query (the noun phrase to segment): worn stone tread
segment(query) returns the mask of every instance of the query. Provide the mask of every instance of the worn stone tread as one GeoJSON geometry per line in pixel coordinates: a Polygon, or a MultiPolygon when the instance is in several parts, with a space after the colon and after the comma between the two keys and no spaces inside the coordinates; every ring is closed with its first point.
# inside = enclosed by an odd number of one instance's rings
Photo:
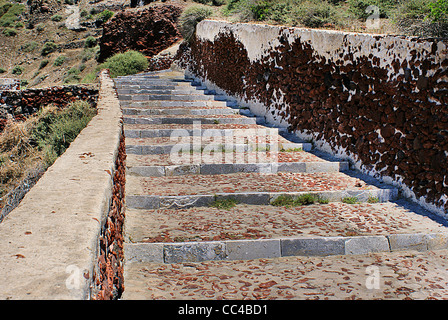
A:
{"type": "Polygon", "coordinates": [[[387,253],[376,253],[364,255],[341,255],[322,257],[287,257],[238,261],[208,261],[196,263],[177,263],[173,264],[153,263],[132,263],[126,266],[125,272],[126,286],[123,299],[208,299],[212,300],[231,299],[239,300],[243,299],[264,300],[270,299],[291,300],[303,299],[316,300],[345,300],[362,299],[366,300],[377,299],[386,300],[419,299],[448,299],[448,249],[438,251],[420,252],[410,251],[387,253]]]}
{"type": "Polygon", "coordinates": [[[395,203],[376,203],[348,204],[336,202],[327,204],[317,204],[294,207],[257,206],[241,204],[229,209],[220,209],[213,207],[202,207],[183,209],[167,209],[147,210],[127,209],[126,233],[131,242],[166,243],[173,242],[266,239],[286,237],[308,236],[313,237],[320,236],[333,237],[361,236],[447,232],[446,226],[433,220],[429,217],[418,215],[395,203]]]}

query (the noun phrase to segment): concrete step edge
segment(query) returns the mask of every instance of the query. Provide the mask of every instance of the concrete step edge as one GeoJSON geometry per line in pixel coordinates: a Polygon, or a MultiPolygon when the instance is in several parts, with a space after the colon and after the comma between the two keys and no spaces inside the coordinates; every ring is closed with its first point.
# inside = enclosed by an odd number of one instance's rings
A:
{"type": "Polygon", "coordinates": [[[287,172],[302,173],[333,172],[339,172],[349,170],[349,163],[342,161],[340,162],[294,162],[272,163],[238,163],[218,164],[214,163],[206,164],[190,164],[178,165],[156,166],[127,166],[127,173],[130,174],[143,177],[160,177],[169,176],[194,175],[209,175],[228,174],[241,172],[266,173],[287,172]]]}
{"type": "Polygon", "coordinates": [[[354,236],[346,237],[337,236],[331,237],[296,237],[265,239],[208,241],[169,243],[124,243],[125,262],[129,263],[138,262],[157,263],[184,263],[189,262],[243,260],[274,258],[294,256],[318,256],[341,255],[356,255],[383,252],[390,252],[414,250],[422,252],[427,251],[448,249],[448,233],[438,232],[440,233],[426,233],[354,236]]]}
{"type": "Polygon", "coordinates": [[[331,202],[336,202],[348,197],[356,197],[359,202],[366,202],[371,198],[377,198],[379,202],[385,202],[394,200],[398,198],[398,189],[390,188],[385,188],[381,189],[377,188],[366,190],[354,190],[316,191],[311,190],[300,192],[280,192],[276,193],[270,192],[249,192],[227,193],[218,193],[211,195],[206,194],[174,196],[146,195],[132,195],[130,194],[126,195],[126,203],[129,208],[140,209],[178,209],[196,207],[204,207],[208,206],[217,200],[226,199],[230,198],[242,204],[263,205],[269,205],[280,196],[286,196],[297,197],[304,194],[312,194],[316,196],[320,199],[327,200],[331,202]]]}
{"type": "MultiPolygon", "coordinates": [[[[199,152],[203,150],[203,148],[208,148],[207,151],[216,150],[223,153],[227,152],[232,153],[237,152],[255,152],[261,146],[257,143],[249,144],[243,144],[233,143],[227,149],[226,145],[220,144],[206,144],[204,145],[200,144],[196,145],[191,143],[178,143],[176,144],[162,145],[158,144],[150,145],[126,145],[126,150],[127,154],[145,155],[158,154],[170,154],[174,151],[175,153],[182,152],[189,154],[192,152],[199,152]]],[[[309,151],[309,148],[303,143],[279,143],[276,151],[274,145],[270,150],[274,152],[278,151],[278,149],[297,150],[309,151]],[[284,148],[284,146],[288,146],[288,148],[284,148]]]]}

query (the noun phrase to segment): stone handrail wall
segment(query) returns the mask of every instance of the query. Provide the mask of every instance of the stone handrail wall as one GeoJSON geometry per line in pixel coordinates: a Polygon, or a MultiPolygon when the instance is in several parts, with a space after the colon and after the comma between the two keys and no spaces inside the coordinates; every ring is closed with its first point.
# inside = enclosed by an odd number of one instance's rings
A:
{"type": "Polygon", "coordinates": [[[249,107],[253,113],[281,126],[288,127],[302,138],[312,139],[317,147],[352,161],[361,170],[386,181],[402,187],[403,193],[442,215],[448,214],[448,41],[439,39],[423,39],[411,37],[351,33],[335,31],[292,28],[250,24],[231,24],[226,22],[205,20],[198,24],[195,37],[189,47],[185,48],[178,64],[211,88],[237,98],[241,104],[249,107]]]}
{"type": "MultiPolygon", "coordinates": [[[[107,261],[110,268],[104,268],[99,264],[101,249],[100,238],[109,232],[116,216],[124,197],[124,190],[117,181],[123,180],[123,139],[122,114],[112,81],[105,70],[100,75],[101,83],[97,107],[98,113],[72,143],[66,151],[47,171],[27,194],[19,205],[0,223],[0,299],[78,299],[101,298],[97,294],[102,291],[101,282],[105,276],[103,272],[109,272],[112,263],[120,264],[109,255],[107,261]]],[[[114,251],[119,242],[114,242],[110,250],[114,251]]],[[[117,282],[114,275],[112,282],[117,282]]],[[[106,280],[103,285],[108,285],[106,280]]]]}

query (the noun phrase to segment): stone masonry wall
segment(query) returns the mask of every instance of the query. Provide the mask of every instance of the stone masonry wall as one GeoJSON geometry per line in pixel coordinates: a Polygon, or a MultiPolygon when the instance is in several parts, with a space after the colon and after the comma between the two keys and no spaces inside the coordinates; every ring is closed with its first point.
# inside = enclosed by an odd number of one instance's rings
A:
{"type": "Polygon", "coordinates": [[[98,98],[98,89],[85,86],[70,85],[72,86],[53,87],[38,89],[33,89],[5,91],[0,91],[0,132],[2,131],[5,125],[8,115],[16,119],[21,119],[37,112],[44,106],[51,104],[53,104],[61,108],[74,101],[79,100],[89,101],[92,105],[96,105],[98,98]]]}
{"type": "Polygon", "coordinates": [[[317,147],[352,160],[359,169],[402,187],[405,194],[443,215],[448,212],[448,40],[424,39],[396,36],[361,34],[322,30],[279,27],[249,24],[233,24],[217,21],[204,21],[198,24],[195,38],[190,47],[184,48],[179,64],[208,85],[238,98],[240,103],[248,105],[255,114],[281,126],[286,126],[304,138],[313,139],[317,147]]]}
{"type": "Polygon", "coordinates": [[[113,175],[113,191],[109,213],[106,221],[103,227],[99,238],[98,263],[94,276],[96,288],[96,293],[93,297],[98,300],[110,300],[119,298],[124,290],[124,285],[123,262],[124,258],[123,243],[124,222],[125,216],[124,210],[125,188],[126,177],[125,166],[126,154],[124,133],[122,133],[114,172],[110,174],[113,175]]]}

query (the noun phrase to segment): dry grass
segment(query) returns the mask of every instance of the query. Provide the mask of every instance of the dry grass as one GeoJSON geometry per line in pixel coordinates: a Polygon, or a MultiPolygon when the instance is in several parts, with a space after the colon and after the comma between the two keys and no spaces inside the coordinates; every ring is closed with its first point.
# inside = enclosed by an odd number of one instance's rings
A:
{"type": "Polygon", "coordinates": [[[33,146],[30,137],[31,130],[38,121],[38,117],[32,117],[23,122],[9,121],[0,137],[0,208],[3,207],[5,201],[4,197],[7,193],[16,188],[22,179],[27,175],[30,170],[41,165],[43,161],[42,153],[37,148],[33,146]]]}

